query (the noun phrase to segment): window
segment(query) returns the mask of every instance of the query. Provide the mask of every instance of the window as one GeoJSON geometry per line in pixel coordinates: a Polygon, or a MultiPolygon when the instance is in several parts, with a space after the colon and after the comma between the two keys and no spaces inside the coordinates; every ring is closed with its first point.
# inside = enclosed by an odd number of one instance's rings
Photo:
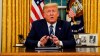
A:
{"type": "Polygon", "coordinates": [[[60,16],[59,16],[62,20],[66,20],[66,2],[69,0],[44,0],[44,2],[45,4],[50,3],[57,3],[59,6],[58,5],[59,11],[60,16]]]}

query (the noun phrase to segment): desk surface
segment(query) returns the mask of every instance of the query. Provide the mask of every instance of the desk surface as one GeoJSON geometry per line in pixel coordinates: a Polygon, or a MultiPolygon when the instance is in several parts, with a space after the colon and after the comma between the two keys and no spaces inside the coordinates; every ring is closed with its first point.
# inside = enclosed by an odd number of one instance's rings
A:
{"type": "Polygon", "coordinates": [[[99,52],[100,54],[100,46],[76,46],[76,48],[70,49],[66,49],[54,50],[38,50],[28,49],[28,50],[24,47],[12,47],[16,49],[15,50],[14,52],[46,52],[44,51],[48,52],[46,51],[51,52],[93,52],[98,53],[99,52]]]}
{"type": "Polygon", "coordinates": [[[60,56],[64,55],[62,56],[67,55],[74,56],[72,55],[82,56],[80,55],[85,56],[89,56],[89,55],[93,56],[97,55],[100,56],[99,52],[100,54],[100,47],[94,46],[78,46],[74,49],[70,49],[64,50],[66,49],[56,50],[26,50],[26,48],[24,47],[12,47],[12,51],[6,52],[2,52],[1,56],[2,54],[2,56],[5,55],[3,56],[8,55],[14,55],[12,56],[17,55],[34,55],[36,56],[41,55],[45,55],[43,56],[47,55],[51,55],[49,56],[53,55],[57,56],[58,55],[62,55],[60,56]],[[14,49],[14,50],[13,51],[13,49],[14,49]]]}

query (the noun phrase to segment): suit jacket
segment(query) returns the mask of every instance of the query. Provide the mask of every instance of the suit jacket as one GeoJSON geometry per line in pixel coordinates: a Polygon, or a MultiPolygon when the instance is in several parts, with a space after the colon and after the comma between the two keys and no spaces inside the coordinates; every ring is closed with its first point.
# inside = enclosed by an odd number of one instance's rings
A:
{"type": "MultiPolygon", "coordinates": [[[[38,20],[32,23],[32,27],[30,33],[29,33],[25,43],[25,46],[29,48],[36,47],[37,47],[37,44],[38,42],[41,38],[42,37],[45,35],[49,35],[49,33],[47,23],[45,19],[40,19],[42,20],[38,20]]],[[[63,45],[63,47],[75,47],[76,45],[76,44],[75,40],[71,31],[71,27],[70,23],[66,22],[67,21],[59,20],[58,18],[55,31],[55,35],[59,38],[58,39],[62,41],[63,45]]],[[[48,42],[47,44],[49,45],[48,42]]]]}

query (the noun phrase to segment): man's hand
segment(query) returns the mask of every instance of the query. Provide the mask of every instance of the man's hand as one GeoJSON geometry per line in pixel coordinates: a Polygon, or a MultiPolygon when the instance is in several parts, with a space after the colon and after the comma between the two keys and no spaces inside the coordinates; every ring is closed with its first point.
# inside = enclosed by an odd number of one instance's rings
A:
{"type": "Polygon", "coordinates": [[[55,35],[51,35],[50,38],[53,42],[55,44],[57,45],[55,46],[59,46],[60,45],[60,41],[59,40],[55,35]]]}
{"type": "Polygon", "coordinates": [[[49,38],[49,36],[43,36],[40,40],[40,44],[43,48],[47,42],[47,41],[49,38]]]}

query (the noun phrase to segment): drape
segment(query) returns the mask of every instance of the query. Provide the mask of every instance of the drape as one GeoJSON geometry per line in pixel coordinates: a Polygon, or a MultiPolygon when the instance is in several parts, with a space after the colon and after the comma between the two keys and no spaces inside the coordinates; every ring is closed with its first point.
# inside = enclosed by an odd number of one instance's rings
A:
{"type": "Polygon", "coordinates": [[[85,33],[98,34],[98,44],[100,47],[100,6],[99,8],[100,4],[100,0],[82,0],[83,4],[83,8],[84,18],[84,23],[85,27],[84,25],[85,29],[85,33]]]}
{"type": "Polygon", "coordinates": [[[30,0],[3,0],[3,6],[1,7],[3,7],[2,11],[3,9],[2,14],[3,15],[2,18],[3,16],[2,21],[2,52],[15,52],[15,49],[17,48],[12,49],[14,48],[11,48],[11,46],[15,46],[16,43],[18,43],[18,35],[20,35],[20,34],[24,36],[24,38],[26,38],[28,34],[30,29],[29,24],[30,26],[29,22],[30,8],[30,0]]]}

